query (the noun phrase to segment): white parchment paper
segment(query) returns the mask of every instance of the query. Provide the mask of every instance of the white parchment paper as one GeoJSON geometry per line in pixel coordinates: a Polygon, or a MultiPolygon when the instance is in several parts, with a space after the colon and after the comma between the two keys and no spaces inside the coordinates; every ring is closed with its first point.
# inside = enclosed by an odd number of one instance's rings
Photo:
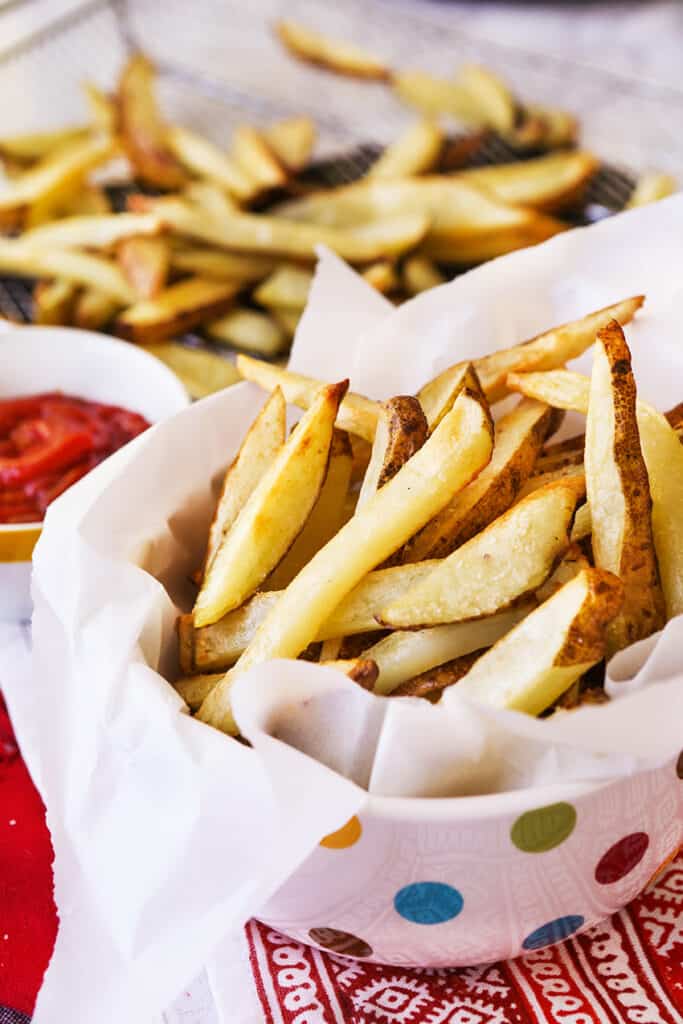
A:
{"type": "MultiPolygon", "coordinates": [[[[174,620],[191,599],[187,579],[201,553],[212,502],[211,486],[232,456],[264,395],[242,384],[196,405],[150,431],[67,493],[52,507],[35,558],[34,670],[6,681],[6,694],[27,762],[45,800],[55,849],[55,892],[61,918],[57,947],[36,1007],[36,1024],[147,1022],[194,976],[230,931],[242,924],[305,858],[321,838],[357,812],[367,793],[430,795],[481,793],[560,780],[611,779],[668,758],[680,748],[683,716],[681,620],[671,622],[661,636],[625,653],[613,663],[612,704],[542,721],[468,705],[453,690],[442,704],[377,699],[332,671],[298,662],[274,662],[248,672],[235,686],[235,712],[253,751],[190,719],[165,679],[176,671],[174,620]]],[[[628,331],[642,395],[663,408],[682,398],[683,198],[675,198],[496,261],[395,309],[329,253],[323,254],[292,357],[294,368],[330,379],[351,375],[353,388],[378,397],[415,391],[430,375],[457,359],[508,345],[627,295],[645,291],[647,306],[628,331]]]]}

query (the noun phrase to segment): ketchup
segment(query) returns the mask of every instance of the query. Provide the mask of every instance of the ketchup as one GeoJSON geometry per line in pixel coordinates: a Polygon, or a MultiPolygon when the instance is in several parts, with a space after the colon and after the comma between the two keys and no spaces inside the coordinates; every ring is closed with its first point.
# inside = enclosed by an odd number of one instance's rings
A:
{"type": "Polygon", "coordinates": [[[100,462],[149,427],[148,421],[140,415],[120,407],[107,405],[59,393],[47,393],[0,401],[0,524],[41,521],[50,502],[100,462]]]}

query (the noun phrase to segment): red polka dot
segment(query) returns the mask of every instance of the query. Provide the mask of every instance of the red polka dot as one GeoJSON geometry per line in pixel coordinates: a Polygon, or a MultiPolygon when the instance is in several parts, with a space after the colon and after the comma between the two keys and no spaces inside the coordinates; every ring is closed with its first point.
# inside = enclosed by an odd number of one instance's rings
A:
{"type": "Polygon", "coordinates": [[[599,884],[606,885],[611,884],[623,878],[633,870],[642,859],[649,845],[649,836],[643,832],[637,832],[623,838],[611,847],[603,856],[597,866],[595,873],[596,880],[599,884]]]}

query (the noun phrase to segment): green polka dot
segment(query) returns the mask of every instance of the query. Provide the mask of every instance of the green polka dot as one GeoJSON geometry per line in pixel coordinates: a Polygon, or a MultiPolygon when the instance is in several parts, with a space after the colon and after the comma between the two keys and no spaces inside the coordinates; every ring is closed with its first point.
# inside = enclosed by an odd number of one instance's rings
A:
{"type": "Polygon", "coordinates": [[[570,803],[560,802],[527,812],[517,819],[511,829],[511,841],[519,850],[529,853],[541,853],[555,848],[567,839],[575,828],[577,817],[575,808],[570,803]]]}

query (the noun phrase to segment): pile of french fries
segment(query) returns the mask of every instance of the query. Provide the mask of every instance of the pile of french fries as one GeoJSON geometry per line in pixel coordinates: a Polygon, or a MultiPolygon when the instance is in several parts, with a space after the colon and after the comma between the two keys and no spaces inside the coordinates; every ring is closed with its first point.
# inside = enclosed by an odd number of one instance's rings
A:
{"type": "MultiPolygon", "coordinates": [[[[455,270],[545,239],[568,226],[557,216],[578,201],[599,164],[591,154],[566,147],[575,142],[576,124],[566,113],[523,105],[497,77],[482,68],[464,68],[457,80],[441,82],[419,72],[394,73],[372,56],[287,22],[276,27],[283,44],[299,58],[342,73],[381,81],[421,115],[356,184],[311,192],[305,173],[312,160],[316,131],[310,119],[297,116],[261,129],[246,124],[236,127],[229,150],[163,117],[155,97],[155,68],[143,54],[133,55],[124,68],[113,96],[86,82],[89,123],[51,132],[0,139],[0,155],[8,182],[0,195],[0,272],[35,279],[33,321],[108,330],[144,346],[171,365],[197,397],[232,383],[238,376],[233,364],[218,356],[216,347],[242,350],[268,359],[282,357],[288,349],[311,286],[316,245],[323,242],[359,269],[372,285],[397,302],[443,282],[455,270]],[[543,155],[504,165],[462,169],[490,129],[521,150],[532,147],[543,155]],[[126,211],[114,210],[106,188],[107,167],[129,191],[126,211]],[[449,141],[440,119],[454,116],[473,131],[468,137],[449,141]],[[185,349],[174,340],[187,331],[201,331],[210,346],[185,349]]],[[[662,193],[662,181],[648,180],[641,195],[647,200],[662,193]]]]}
{"type": "Polygon", "coordinates": [[[270,393],[225,476],[210,530],[193,612],[179,617],[180,694],[199,719],[235,736],[230,694],[237,675],[271,658],[306,658],[341,671],[361,685],[383,696],[420,696],[436,702],[451,684],[473,700],[538,716],[606,699],[598,666],[617,651],[655,632],[683,609],[683,486],[683,406],[662,415],[636,395],[630,352],[622,329],[639,311],[644,298],[638,295],[483,358],[451,366],[412,395],[378,402],[348,390],[348,381],[326,384],[243,354],[237,358],[242,376],[270,393]],[[552,442],[567,409],[586,414],[586,433],[552,442]],[[594,362],[590,379],[563,367],[594,344],[594,362]],[[286,405],[305,410],[295,430],[286,436],[286,405]],[[502,415],[493,416],[492,406],[507,398],[502,415]]]}

